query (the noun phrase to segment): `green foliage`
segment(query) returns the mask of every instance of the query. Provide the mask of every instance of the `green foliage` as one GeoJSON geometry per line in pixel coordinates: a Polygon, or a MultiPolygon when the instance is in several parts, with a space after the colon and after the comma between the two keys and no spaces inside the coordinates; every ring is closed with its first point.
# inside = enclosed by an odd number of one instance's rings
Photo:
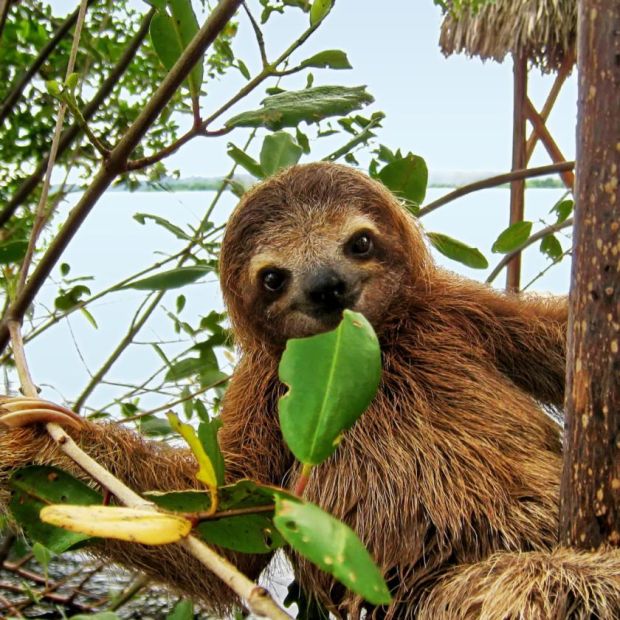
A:
{"type": "Polygon", "coordinates": [[[512,252],[521,246],[526,242],[530,235],[532,227],[532,222],[528,221],[521,221],[514,224],[505,229],[497,238],[492,247],[493,252],[506,254],[512,252]]]}
{"type": "Polygon", "coordinates": [[[435,248],[444,255],[451,259],[461,263],[469,267],[479,269],[486,269],[488,266],[488,261],[480,251],[476,248],[471,247],[462,242],[440,233],[434,232],[430,232],[427,236],[435,248]]]}
{"type": "MultiPolygon", "coordinates": [[[[164,67],[169,71],[200,28],[190,0],[170,0],[166,2],[156,2],[157,10],[151,21],[150,30],[151,39],[155,50],[164,67]]],[[[198,101],[203,80],[203,67],[201,63],[197,63],[188,80],[188,87],[193,100],[198,101]]]]}
{"type": "Polygon", "coordinates": [[[279,132],[266,136],[260,154],[260,166],[265,176],[270,176],[283,168],[297,163],[302,155],[302,149],[288,133],[284,132],[279,132]]]}
{"type": "Polygon", "coordinates": [[[562,246],[556,236],[552,234],[548,234],[541,240],[540,249],[541,253],[547,255],[550,259],[557,260],[561,258],[563,254],[562,246]]]}
{"type": "Polygon", "coordinates": [[[335,330],[307,338],[289,340],[279,366],[279,378],[290,390],[279,400],[279,419],[284,438],[296,458],[305,464],[318,465],[335,451],[344,431],[352,426],[374,398],[381,377],[381,358],[379,344],[373,329],[361,314],[345,310],[340,324],[335,330]]]}
{"type": "Polygon", "coordinates": [[[343,116],[374,101],[373,97],[366,91],[365,86],[354,87],[332,86],[322,86],[299,91],[285,92],[270,96],[263,100],[261,109],[241,113],[228,120],[227,127],[265,127],[274,131],[287,127],[294,127],[304,121],[308,123],[316,123],[326,118],[334,116],[343,116]]]}
{"type": "Polygon", "coordinates": [[[303,67],[312,67],[338,69],[348,69],[352,68],[345,52],[338,50],[328,50],[316,54],[302,62],[300,66],[303,67]]]}
{"type": "Polygon", "coordinates": [[[276,497],[276,513],[274,523],[288,543],[297,551],[309,559],[323,570],[331,574],[342,583],[371,603],[378,605],[391,603],[391,596],[381,574],[375,565],[370,555],[353,531],[344,524],[312,504],[276,497]]]}
{"type": "Polygon", "coordinates": [[[125,288],[131,288],[141,290],[167,290],[179,288],[196,281],[213,271],[212,267],[206,266],[194,266],[192,267],[181,267],[157,274],[143,279],[137,280],[125,285],[125,288]]]}
{"type": "Polygon", "coordinates": [[[180,600],[175,606],[172,612],[166,616],[166,620],[194,620],[194,612],[193,605],[192,601],[188,600],[180,600]]]}
{"type": "Polygon", "coordinates": [[[409,152],[405,157],[397,156],[378,172],[378,177],[391,191],[404,200],[414,213],[418,212],[420,204],[424,201],[428,180],[428,171],[424,159],[409,152]]]}
{"type": "Polygon", "coordinates": [[[41,522],[39,515],[40,509],[49,503],[89,505],[102,503],[101,495],[63,471],[49,466],[30,466],[14,473],[9,482],[14,491],[10,503],[11,512],[29,537],[55,553],[61,553],[89,539],[87,535],[67,531],[41,522]]]}

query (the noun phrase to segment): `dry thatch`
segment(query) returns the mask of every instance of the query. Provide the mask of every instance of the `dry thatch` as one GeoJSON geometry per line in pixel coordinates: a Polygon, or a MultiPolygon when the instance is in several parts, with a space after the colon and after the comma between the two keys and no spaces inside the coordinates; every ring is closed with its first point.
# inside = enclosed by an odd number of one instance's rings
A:
{"type": "Polygon", "coordinates": [[[525,54],[530,62],[545,72],[558,70],[565,57],[574,58],[577,22],[577,0],[491,0],[475,11],[465,5],[457,11],[453,10],[447,12],[441,27],[440,46],[445,55],[464,52],[469,55],[501,62],[507,54],[525,54]]]}

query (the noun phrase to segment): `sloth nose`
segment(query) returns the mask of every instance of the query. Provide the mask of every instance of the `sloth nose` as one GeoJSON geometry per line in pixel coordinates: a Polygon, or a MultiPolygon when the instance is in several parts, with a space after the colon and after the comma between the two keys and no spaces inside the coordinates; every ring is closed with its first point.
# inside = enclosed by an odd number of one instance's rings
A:
{"type": "Polygon", "coordinates": [[[310,277],[306,290],[306,294],[314,309],[319,312],[332,312],[343,310],[347,305],[348,297],[347,282],[338,274],[332,270],[322,270],[310,277]]]}

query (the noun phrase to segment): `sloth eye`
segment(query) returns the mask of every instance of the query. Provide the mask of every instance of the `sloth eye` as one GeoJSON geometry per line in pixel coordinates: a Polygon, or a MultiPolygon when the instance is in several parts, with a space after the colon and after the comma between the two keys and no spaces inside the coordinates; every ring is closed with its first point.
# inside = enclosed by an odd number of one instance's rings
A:
{"type": "Polygon", "coordinates": [[[355,236],[348,244],[348,249],[350,254],[356,257],[363,258],[369,257],[373,253],[374,245],[372,239],[369,233],[364,232],[355,236]]]}
{"type": "Polygon", "coordinates": [[[286,279],[285,273],[279,270],[275,269],[266,269],[261,275],[261,279],[264,289],[270,292],[276,292],[282,289],[286,279]]]}

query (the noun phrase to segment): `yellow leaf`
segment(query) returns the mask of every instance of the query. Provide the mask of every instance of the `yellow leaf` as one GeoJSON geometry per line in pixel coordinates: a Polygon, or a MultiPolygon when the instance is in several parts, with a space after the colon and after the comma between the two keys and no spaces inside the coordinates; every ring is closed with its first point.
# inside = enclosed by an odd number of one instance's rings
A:
{"type": "Polygon", "coordinates": [[[108,506],[52,505],[43,508],[39,514],[42,521],[68,530],[98,537],[112,538],[149,545],[158,545],[176,542],[188,535],[192,527],[192,523],[183,517],[142,509],[108,506]]]}
{"type": "Polygon", "coordinates": [[[172,428],[180,434],[184,438],[198,462],[199,466],[199,470],[196,475],[197,479],[205,483],[210,488],[217,487],[217,477],[212,463],[197,435],[194,428],[190,424],[182,423],[176,415],[168,413],[167,416],[172,428]]]}

